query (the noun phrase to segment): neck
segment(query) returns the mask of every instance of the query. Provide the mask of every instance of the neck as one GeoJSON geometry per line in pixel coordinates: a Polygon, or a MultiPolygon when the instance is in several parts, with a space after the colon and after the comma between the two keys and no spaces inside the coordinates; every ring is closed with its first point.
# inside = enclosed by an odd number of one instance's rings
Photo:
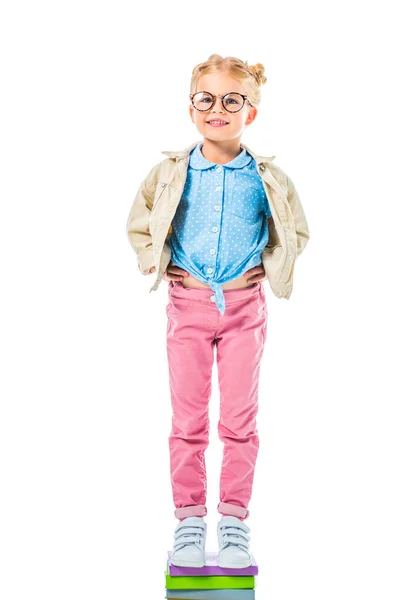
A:
{"type": "Polygon", "coordinates": [[[233,140],[218,141],[210,140],[205,137],[200,148],[202,155],[211,162],[218,164],[224,164],[232,160],[242,152],[242,149],[240,145],[240,138],[232,139],[233,140]]]}

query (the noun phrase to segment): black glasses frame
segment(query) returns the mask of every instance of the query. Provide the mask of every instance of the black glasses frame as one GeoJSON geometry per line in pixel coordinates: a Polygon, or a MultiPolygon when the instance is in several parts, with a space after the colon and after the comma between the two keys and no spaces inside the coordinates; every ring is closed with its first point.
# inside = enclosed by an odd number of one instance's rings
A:
{"type": "Polygon", "coordinates": [[[206,90],[201,90],[189,95],[189,98],[194,108],[200,112],[207,112],[211,110],[215,105],[217,98],[221,98],[223,106],[228,112],[233,113],[237,113],[244,108],[246,100],[250,106],[253,106],[248,99],[248,96],[237,92],[229,92],[224,95],[214,95],[206,90]],[[240,95],[243,99],[243,104],[239,110],[233,111],[227,108],[224,102],[225,97],[231,94],[236,94],[240,95]],[[203,93],[207,94],[212,97],[212,104],[207,108],[203,110],[197,108],[194,104],[194,99],[193,101],[195,95],[200,94],[198,93],[203,93]]]}

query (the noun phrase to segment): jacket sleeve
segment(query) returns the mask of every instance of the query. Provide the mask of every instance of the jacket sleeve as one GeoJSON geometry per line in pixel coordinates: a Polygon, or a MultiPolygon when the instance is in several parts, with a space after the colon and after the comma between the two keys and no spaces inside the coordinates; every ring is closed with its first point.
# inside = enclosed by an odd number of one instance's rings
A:
{"type": "Polygon", "coordinates": [[[153,181],[153,173],[154,169],[152,169],[145,179],[141,183],[135,197],[131,208],[126,226],[126,231],[128,239],[137,257],[139,268],[142,274],[146,274],[155,264],[154,262],[152,238],[149,229],[149,222],[154,199],[154,193],[156,185],[153,181]]]}
{"type": "Polygon", "coordinates": [[[302,253],[308,242],[309,238],[309,230],[308,225],[300,199],[292,180],[287,175],[288,197],[288,201],[294,218],[297,237],[297,257],[302,253]]]}

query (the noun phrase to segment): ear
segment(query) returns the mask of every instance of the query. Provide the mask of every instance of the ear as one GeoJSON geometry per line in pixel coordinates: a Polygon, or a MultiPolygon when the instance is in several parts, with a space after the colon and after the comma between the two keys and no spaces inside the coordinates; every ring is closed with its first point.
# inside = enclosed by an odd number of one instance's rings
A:
{"type": "Polygon", "coordinates": [[[250,125],[255,119],[258,112],[258,109],[255,107],[249,107],[248,115],[245,122],[245,125],[250,125]]]}
{"type": "Polygon", "coordinates": [[[192,122],[195,123],[194,114],[195,109],[194,109],[193,105],[190,105],[189,107],[189,111],[192,122]]]}

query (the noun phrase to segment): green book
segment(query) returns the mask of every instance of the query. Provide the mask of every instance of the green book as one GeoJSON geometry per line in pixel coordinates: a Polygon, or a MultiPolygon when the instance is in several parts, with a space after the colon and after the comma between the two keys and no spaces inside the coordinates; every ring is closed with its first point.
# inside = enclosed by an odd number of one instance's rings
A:
{"type": "Polygon", "coordinates": [[[255,585],[255,576],[170,576],[167,569],[165,572],[166,582],[166,589],[170,590],[183,589],[189,590],[220,589],[254,589],[255,585]]]}

